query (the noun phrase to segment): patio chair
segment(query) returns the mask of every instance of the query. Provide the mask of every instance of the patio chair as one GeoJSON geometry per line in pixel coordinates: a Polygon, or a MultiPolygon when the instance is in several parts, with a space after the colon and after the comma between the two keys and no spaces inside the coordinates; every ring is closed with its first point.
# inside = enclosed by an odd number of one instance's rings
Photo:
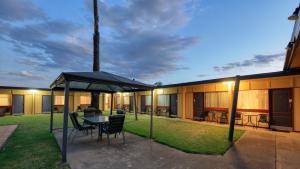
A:
{"type": "Polygon", "coordinates": [[[266,114],[258,114],[258,122],[257,120],[258,126],[257,124],[258,128],[260,123],[265,123],[269,124],[268,117],[268,115],[266,114]]]}
{"type": "Polygon", "coordinates": [[[242,127],[243,125],[243,117],[241,112],[236,112],[235,115],[235,121],[236,121],[240,120],[241,122],[242,127]]]}
{"type": "Polygon", "coordinates": [[[88,135],[88,130],[92,131],[91,132],[91,136],[93,131],[91,130],[95,129],[95,127],[91,125],[81,125],[78,121],[78,114],[75,112],[74,112],[69,114],[71,121],[73,125],[73,129],[70,133],[69,136],[69,138],[74,131],[75,131],[74,137],[72,138],[74,138],[78,131],[82,131],[87,133],[88,135]]]}
{"type": "Polygon", "coordinates": [[[228,123],[228,115],[227,114],[229,113],[225,112],[221,112],[221,116],[219,118],[219,123],[228,123]]]}
{"type": "Polygon", "coordinates": [[[207,113],[211,115],[209,116],[208,114],[208,121],[214,122],[217,121],[217,112],[213,111],[210,111],[207,113]]]}
{"type": "Polygon", "coordinates": [[[108,144],[110,144],[110,137],[108,137],[112,134],[114,134],[116,139],[117,134],[121,134],[122,132],[123,138],[123,143],[125,143],[125,134],[123,128],[125,117],[125,115],[112,115],[114,116],[109,116],[109,123],[105,124],[103,127],[102,132],[106,134],[107,136],[108,144]]]}
{"type": "Polygon", "coordinates": [[[122,115],[123,113],[123,115],[127,113],[123,110],[118,109],[116,112],[118,114],[122,115]]]}
{"type": "Polygon", "coordinates": [[[208,111],[203,111],[205,112],[201,112],[197,118],[197,120],[201,120],[206,121],[204,120],[208,119],[208,111]]]}

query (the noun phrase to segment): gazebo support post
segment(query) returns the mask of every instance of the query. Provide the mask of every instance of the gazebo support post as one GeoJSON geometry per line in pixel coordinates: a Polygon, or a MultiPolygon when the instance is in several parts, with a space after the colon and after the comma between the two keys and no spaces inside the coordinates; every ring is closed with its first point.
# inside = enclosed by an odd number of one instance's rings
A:
{"type": "Polygon", "coordinates": [[[235,122],[235,116],[237,108],[238,95],[239,89],[240,77],[238,76],[236,76],[234,91],[232,102],[232,106],[231,113],[230,122],[229,135],[228,139],[230,143],[233,143],[234,130],[235,122]]]}
{"type": "Polygon", "coordinates": [[[153,117],[154,105],[153,107],[154,99],[154,93],[152,88],[151,90],[151,107],[150,122],[150,139],[152,139],[153,135],[153,117]]]}
{"type": "Polygon", "coordinates": [[[110,111],[110,115],[112,115],[113,107],[113,93],[111,93],[111,100],[110,111]]]}
{"type": "Polygon", "coordinates": [[[50,119],[50,133],[52,133],[53,129],[53,115],[54,111],[53,113],[54,109],[54,105],[53,107],[54,103],[54,92],[55,91],[51,90],[51,104],[50,119]]]}
{"type": "Polygon", "coordinates": [[[67,143],[68,127],[68,122],[69,106],[69,81],[66,80],[65,82],[64,97],[64,108],[63,125],[63,132],[62,149],[62,163],[66,163],[67,161],[67,143]]]}
{"type": "Polygon", "coordinates": [[[135,120],[138,120],[137,113],[137,106],[136,102],[137,104],[136,99],[136,92],[134,92],[134,108],[135,116],[135,120]]]}

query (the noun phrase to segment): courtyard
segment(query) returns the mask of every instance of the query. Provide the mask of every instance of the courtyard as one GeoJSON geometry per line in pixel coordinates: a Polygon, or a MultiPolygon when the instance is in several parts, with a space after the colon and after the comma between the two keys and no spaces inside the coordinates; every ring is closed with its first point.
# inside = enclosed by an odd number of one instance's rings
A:
{"type": "MultiPolygon", "coordinates": [[[[127,114],[125,122],[126,134],[125,133],[126,141],[124,145],[120,136],[112,140],[110,145],[107,145],[107,141],[104,137],[102,141],[97,142],[97,129],[92,136],[80,133],[73,139],[68,141],[68,162],[71,168],[116,168],[120,167],[129,168],[199,168],[224,168],[225,165],[229,168],[239,168],[243,166],[250,168],[279,168],[283,166],[291,168],[295,168],[299,165],[296,159],[299,158],[300,150],[300,139],[298,133],[291,133],[273,132],[266,130],[250,128],[237,127],[235,134],[235,144],[231,149],[227,140],[228,128],[224,126],[200,122],[160,117],[154,117],[154,131],[153,140],[148,139],[149,129],[149,115],[138,115],[138,120],[136,121],[133,114],[127,114]]],[[[49,115],[23,116],[11,116],[0,118],[0,125],[18,124],[18,127],[10,137],[2,149],[0,155],[0,164],[3,169],[30,168],[70,168],[60,164],[61,157],[60,151],[62,132],[62,114],[55,114],[54,119],[54,134],[49,134],[49,115]]],[[[73,125],[69,123],[70,129],[73,125]]]]}

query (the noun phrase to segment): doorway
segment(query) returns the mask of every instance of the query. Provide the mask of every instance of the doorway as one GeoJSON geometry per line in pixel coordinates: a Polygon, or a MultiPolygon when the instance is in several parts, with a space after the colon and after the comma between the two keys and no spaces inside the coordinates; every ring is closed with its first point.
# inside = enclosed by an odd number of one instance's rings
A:
{"type": "Polygon", "coordinates": [[[20,115],[24,114],[24,96],[22,95],[13,95],[12,98],[12,114],[15,115],[20,115]]]}
{"type": "Polygon", "coordinates": [[[197,93],[193,93],[193,113],[194,111],[193,115],[193,119],[196,120],[200,120],[202,119],[202,115],[204,111],[204,93],[202,92],[195,92],[197,93]]]}
{"type": "Polygon", "coordinates": [[[292,118],[292,90],[290,89],[272,89],[270,93],[270,128],[278,130],[292,131],[293,127],[292,118]]]}
{"type": "Polygon", "coordinates": [[[132,112],[134,111],[134,96],[130,96],[130,100],[129,111],[132,112]]]}
{"type": "Polygon", "coordinates": [[[42,113],[47,113],[51,112],[51,96],[47,95],[43,95],[42,98],[42,113]]]}
{"type": "Polygon", "coordinates": [[[177,117],[177,94],[170,94],[170,109],[169,116],[172,117],[177,117]]]}
{"type": "Polygon", "coordinates": [[[146,97],[147,96],[143,95],[141,97],[141,112],[145,113],[146,111],[146,97]]]}

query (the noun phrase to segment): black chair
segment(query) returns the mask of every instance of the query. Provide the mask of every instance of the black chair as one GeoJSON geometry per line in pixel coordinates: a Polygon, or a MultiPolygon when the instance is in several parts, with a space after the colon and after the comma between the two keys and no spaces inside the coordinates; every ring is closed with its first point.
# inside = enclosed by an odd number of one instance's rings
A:
{"type": "Polygon", "coordinates": [[[262,123],[268,123],[269,125],[268,116],[267,114],[258,114],[258,119],[257,124],[258,122],[258,126],[259,128],[259,124],[262,123]]]}
{"type": "Polygon", "coordinates": [[[205,121],[208,117],[208,111],[203,111],[205,112],[201,112],[198,117],[197,120],[201,120],[205,121]]]}
{"type": "Polygon", "coordinates": [[[242,127],[243,125],[243,117],[241,112],[236,112],[235,115],[235,121],[236,121],[240,120],[241,122],[242,127]]]}
{"type": "Polygon", "coordinates": [[[219,118],[219,123],[228,123],[228,115],[227,114],[229,113],[225,112],[221,112],[221,116],[219,118]]]}
{"type": "Polygon", "coordinates": [[[114,134],[116,139],[117,134],[121,134],[122,132],[123,138],[123,143],[125,143],[125,134],[123,128],[125,117],[125,115],[112,115],[114,116],[109,116],[109,123],[105,124],[103,127],[102,132],[106,134],[107,135],[108,143],[109,144],[110,144],[110,140],[109,135],[114,134]]]}
{"type": "Polygon", "coordinates": [[[75,130],[74,138],[75,136],[76,135],[78,131],[83,131],[87,133],[88,135],[88,130],[90,130],[91,131],[91,135],[92,135],[92,130],[96,128],[95,127],[91,125],[81,125],[78,121],[78,114],[75,112],[71,113],[69,115],[74,128],[73,129],[70,133],[69,136],[71,136],[71,135],[75,130]]]}
{"type": "Polygon", "coordinates": [[[127,113],[123,110],[119,109],[116,111],[117,114],[122,115],[123,113],[123,115],[127,113]]]}

